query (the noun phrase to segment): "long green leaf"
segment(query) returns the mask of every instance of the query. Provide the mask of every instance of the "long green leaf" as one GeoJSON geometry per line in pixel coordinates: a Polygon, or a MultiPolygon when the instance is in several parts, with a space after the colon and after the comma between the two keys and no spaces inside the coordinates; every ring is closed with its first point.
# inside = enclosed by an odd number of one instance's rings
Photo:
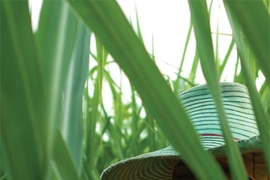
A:
{"type": "Polygon", "coordinates": [[[5,156],[5,169],[8,179],[42,179],[48,163],[47,148],[45,142],[46,140],[43,132],[47,130],[41,126],[45,123],[43,107],[44,102],[43,83],[41,76],[41,66],[36,51],[34,37],[32,31],[27,0],[23,1],[1,1],[1,62],[1,138],[2,146],[5,156]]]}
{"type": "MultiPolygon", "coordinates": [[[[103,146],[102,141],[102,134],[96,134],[97,127],[100,127],[98,131],[102,132],[103,121],[102,123],[103,118],[99,108],[102,108],[102,88],[104,72],[104,68],[108,54],[103,45],[102,45],[97,37],[95,37],[96,41],[96,55],[94,55],[90,52],[93,58],[97,61],[98,65],[90,70],[90,74],[96,73],[93,97],[91,98],[86,94],[87,100],[86,108],[85,125],[85,137],[84,150],[85,154],[84,165],[86,168],[90,168],[91,170],[89,174],[92,178],[100,177],[96,166],[96,162],[98,161],[99,154],[103,154],[103,149],[96,147],[100,145],[103,146]]],[[[89,87],[87,84],[87,90],[89,87]]],[[[88,92],[85,93],[88,94],[88,92]]]]}
{"type": "Polygon", "coordinates": [[[61,124],[63,137],[69,148],[73,157],[78,172],[81,172],[82,159],[83,147],[83,130],[82,107],[82,96],[84,88],[85,81],[88,73],[88,67],[90,38],[90,34],[88,30],[84,26],[82,23],[79,23],[78,30],[78,34],[74,50],[72,56],[71,62],[70,62],[65,94],[64,99],[64,105],[63,120],[61,124]]]}
{"type": "Polygon", "coordinates": [[[192,67],[190,73],[189,81],[193,83],[195,83],[195,78],[196,74],[195,74],[197,71],[198,66],[199,62],[199,55],[197,50],[196,50],[194,59],[192,65],[192,67]]]}
{"type": "Polygon", "coordinates": [[[220,120],[220,122],[225,141],[226,145],[225,148],[225,152],[230,164],[230,170],[234,179],[247,179],[246,172],[245,174],[245,169],[239,150],[236,145],[231,134],[223,106],[221,97],[220,93],[220,89],[218,81],[218,77],[215,64],[213,48],[211,36],[210,24],[207,9],[206,1],[203,0],[199,1],[189,0],[189,4],[191,13],[191,16],[193,23],[197,45],[202,67],[203,73],[207,81],[207,85],[215,101],[216,106],[220,120]]]}
{"type": "Polygon", "coordinates": [[[175,148],[182,154],[182,158],[195,173],[198,178],[205,179],[225,179],[221,171],[216,162],[203,150],[193,127],[186,113],[170,89],[139,40],[136,36],[128,22],[117,3],[114,1],[93,1],[89,0],[85,1],[78,1],[68,0],[69,4],[73,7],[77,14],[84,22],[96,35],[105,47],[111,54],[127,75],[139,93],[143,101],[148,109],[155,118],[162,129],[175,148]],[[181,121],[178,120],[181,116],[181,121]]]}
{"type": "Polygon", "coordinates": [[[262,0],[246,1],[234,1],[224,0],[229,8],[234,17],[237,21],[241,27],[243,32],[246,37],[253,52],[256,57],[262,71],[266,79],[270,82],[270,67],[269,63],[270,57],[269,51],[270,47],[270,40],[269,42],[270,34],[270,15],[267,9],[262,0]]]}
{"type": "MultiPolygon", "coordinates": [[[[233,49],[235,42],[233,38],[232,38],[231,42],[226,54],[224,59],[222,63],[219,67],[219,72],[218,70],[219,75],[219,79],[220,79],[222,74],[224,71],[224,69],[227,63],[233,49]]],[[[237,68],[238,67],[234,68],[237,69],[237,68]]]]}
{"type": "MultiPolygon", "coordinates": [[[[59,129],[57,129],[57,131],[55,135],[55,139],[53,153],[53,158],[51,162],[50,162],[52,170],[58,177],[57,179],[63,179],[63,180],[67,179],[78,180],[80,179],[78,173],[76,166],[75,167],[74,157],[72,157],[71,152],[70,152],[68,147],[63,138],[59,129]]],[[[50,176],[49,179],[51,178],[50,176]]]]}
{"type": "Polygon", "coordinates": [[[49,152],[52,149],[54,136],[56,129],[60,122],[61,116],[61,112],[62,94],[65,87],[68,68],[71,58],[72,52],[75,42],[77,31],[77,25],[78,21],[72,13],[68,5],[65,1],[60,0],[45,0],[42,7],[40,17],[38,29],[36,35],[38,50],[40,54],[41,58],[42,70],[42,76],[44,80],[44,88],[46,97],[46,101],[44,107],[46,114],[46,123],[45,125],[48,148],[49,152]]]}
{"type": "MultiPolygon", "coordinates": [[[[268,166],[268,172],[270,172],[270,148],[269,144],[270,140],[270,136],[269,132],[270,126],[269,118],[264,110],[263,106],[259,97],[255,84],[254,85],[255,80],[252,75],[251,70],[248,64],[248,58],[246,49],[242,37],[240,24],[235,20],[238,19],[234,17],[238,14],[236,14],[231,11],[231,7],[232,5],[230,1],[224,1],[225,6],[230,22],[232,28],[235,41],[237,45],[240,56],[241,63],[243,74],[245,78],[246,82],[249,92],[255,115],[260,133],[260,136],[263,143],[262,143],[265,156],[265,159],[268,166]]],[[[264,42],[257,42],[261,44],[264,42]]],[[[260,31],[256,32],[260,34],[260,31]]]]}
{"type": "MultiPolygon", "coordinates": [[[[179,85],[180,83],[181,73],[183,69],[184,62],[187,50],[188,44],[189,44],[192,30],[192,23],[190,19],[190,22],[189,27],[186,39],[185,44],[183,51],[182,57],[181,58],[180,65],[178,69],[177,76],[177,78],[174,84],[174,89],[178,90],[180,85],[179,85]]],[[[180,92],[176,91],[174,92],[177,94],[180,92]]]]}

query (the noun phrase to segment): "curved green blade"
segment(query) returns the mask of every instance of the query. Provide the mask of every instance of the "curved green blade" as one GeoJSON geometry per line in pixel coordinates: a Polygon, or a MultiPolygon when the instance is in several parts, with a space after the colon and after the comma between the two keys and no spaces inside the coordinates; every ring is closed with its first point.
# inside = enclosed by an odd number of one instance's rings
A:
{"type": "Polygon", "coordinates": [[[266,79],[270,82],[270,55],[269,51],[270,47],[270,40],[269,42],[270,34],[270,16],[269,12],[264,4],[262,0],[246,1],[233,1],[225,0],[224,3],[226,3],[231,12],[234,16],[234,19],[238,22],[241,27],[244,34],[255,56],[266,79]]]}
{"type": "Polygon", "coordinates": [[[146,107],[151,113],[167,136],[175,148],[181,152],[183,158],[190,168],[194,171],[196,175],[202,179],[224,179],[224,177],[213,159],[201,147],[193,127],[185,111],[171,91],[167,84],[139,40],[136,36],[121,10],[115,1],[77,1],[67,0],[74,9],[77,14],[84,22],[95,34],[127,75],[139,93],[146,107]]]}
{"type": "Polygon", "coordinates": [[[46,130],[47,143],[50,147],[48,151],[52,150],[54,134],[56,130],[56,128],[60,123],[61,116],[61,112],[62,94],[64,90],[66,84],[68,69],[71,59],[72,52],[74,47],[77,33],[78,25],[78,21],[71,11],[68,5],[65,1],[61,0],[44,0],[43,3],[40,15],[38,29],[35,35],[38,49],[40,56],[42,68],[41,70],[44,81],[44,86],[43,88],[45,92],[46,100],[44,107],[46,116],[46,123],[44,126],[46,130]]]}
{"type": "Polygon", "coordinates": [[[43,107],[44,101],[44,95],[42,87],[43,83],[40,71],[41,67],[36,51],[34,37],[33,37],[27,1],[1,1],[1,86],[1,139],[3,150],[5,154],[5,170],[9,179],[42,179],[44,174],[44,167],[48,165],[47,148],[45,141],[44,128],[42,126],[45,122],[43,107]]]}
{"type": "Polygon", "coordinates": [[[203,73],[207,82],[208,87],[215,101],[216,106],[218,113],[220,121],[221,127],[224,137],[226,143],[225,150],[226,155],[230,164],[230,170],[234,179],[247,179],[245,171],[245,167],[241,157],[239,149],[238,150],[236,144],[233,140],[233,137],[230,130],[223,106],[220,91],[218,80],[213,49],[209,19],[209,15],[207,9],[206,1],[202,0],[199,1],[189,0],[190,11],[196,38],[197,47],[199,54],[201,62],[203,73]]]}
{"type": "MultiPolygon", "coordinates": [[[[235,16],[237,16],[237,13],[233,12],[231,8],[234,4],[229,1],[224,1],[225,7],[226,7],[226,11],[228,15],[233,32],[233,35],[238,48],[238,50],[240,57],[243,74],[248,88],[255,115],[260,133],[260,137],[262,141],[265,158],[266,162],[268,166],[268,170],[270,173],[270,148],[269,144],[270,140],[270,132],[269,134],[270,127],[270,123],[269,118],[264,110],[264,109],[255,85],[255,80],[253,76],[252,75],[250,66],[248,64],[248,58],[247,54],[248,54],[245,47],[241,32],[242,29],[235,16]]],[[[256,34],[260,34],[260,30],[259,29],[256,34]]],[[[261,46],[264,42],[258,42],[261,46]]],[[[267,83],[268,85],[269,87],[269,83],[267,83]]],[[[248,3],[250,2],[245,2],[248,3]]]]}

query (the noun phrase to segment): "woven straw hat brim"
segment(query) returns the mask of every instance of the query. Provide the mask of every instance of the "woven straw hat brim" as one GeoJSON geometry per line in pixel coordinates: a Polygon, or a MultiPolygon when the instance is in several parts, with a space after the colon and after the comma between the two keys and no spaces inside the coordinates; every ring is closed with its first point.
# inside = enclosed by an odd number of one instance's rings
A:
{"type": "MultiPolygon", "coordinates": [[[[170,180],[172,175],[172,171],[171,160],[177,160],[175,159],[181,160],[181,155],[171,146],[153,152],[147,153],[121,161],[117,163],[112,165],[108,168],[104,170],[101,176],[101,180],[110,180],[114,179],[115,180],[119,179],[128,180],[170,180]]],[[[237,142],[239,148],[242,154],[253,153],[258,152],[262,152],[262,144],[258,135],[247,140],[241,140],[237,142]]],[[[221,145],[223,146],[214,147],[206,150],[210,152],[217,158],[221,157],[225,157],[225,145],[221,145]]]]}
{"type": "MultiPolygon", "coordinates": [[[[242,154],[247,153],[262,152],[262,145],[259,137],[259,133],[253,112],[253,111],[248,92],[245,86],[235,83],[229,83],[220,83],[222,97],[224,108],[232,134],[242,154]]],[[[182,93],[178,96],[189,116],[199,137],[201,143],[205,150],[209,151],[216,157],[225,157],[225,143],[223,138],[218,116],[214,101],[208,90],[206,85],[201,85],[190,89],[182,93]]],[[[171,179],[172,173],[171,160],[176,159],[181,159],[181,155],[170,146],[166,148],[124,160],[112,165],[103,171],[101,176],[101,180],[114,179],[136,179],[141,180],[145,179],[149,180],[153,179],[157,180],[160,179],[164,180],[167,179],[171,179]]]]}

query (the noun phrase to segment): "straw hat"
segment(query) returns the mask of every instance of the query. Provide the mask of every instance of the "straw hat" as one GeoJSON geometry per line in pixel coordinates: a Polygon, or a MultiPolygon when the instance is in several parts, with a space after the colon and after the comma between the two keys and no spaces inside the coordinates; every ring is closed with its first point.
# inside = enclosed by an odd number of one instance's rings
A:
{"type": "MultiPolygon", "coordinates": [[[[262,164],[264,159],[262,153],[262,144],[259,137],[259,133],[255,119],[249,95],[246,87],[237,83],[224,82],[220,84],[223,102],[226,114],[232,134],[242,154],[247,169],[252,169],[252,167],[248,167],[248,164],[252,164],[255,158],[249,154],[257,153],[261,156],[257,156],[256,160],[262,164]]],[[[225,157],[225,151],[224,149],[225,143],[223,138],[218,116],[213,99],[206,85],[199,85],[181,93],[178,97],[185,108],[199,137],[204,149],[210,152],[216,157],[225,157]]],[[[101,176],[101,180],[113,179],[122,180],[131,179],[148,180],[152,179],[156,180],[161,179],[163,180],[172,178],[173,164],[177,159],[180,160],[182,156],[171,146],[166,147],[166,148],[127,159],[114,164],[104,170],[101,176]]],[[[248,172],[250,176],[255,176],[253,172],[248,172]]],[[[267,174],[266,166],[265,165],[264,170],[267,174]]]]}

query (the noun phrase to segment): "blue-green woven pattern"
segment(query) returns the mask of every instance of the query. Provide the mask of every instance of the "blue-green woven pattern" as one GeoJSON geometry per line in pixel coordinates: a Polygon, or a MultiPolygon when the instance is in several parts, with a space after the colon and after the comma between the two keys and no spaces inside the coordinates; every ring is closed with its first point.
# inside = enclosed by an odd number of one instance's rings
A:
{"type": "MultiPolygon", "coordinates": [[[[224,145],[224,140],[222,136],[222,131],[220,127],[220,123],[214,101],[206,85],[202,85],[190,89],[184,92],[178,96],[186,110],[195,128],[198,135],[200,136],[200,140],[204,147],[207,149],[213,148],[219,146],[224,145]]],[[[259,135],[259,133],[256,122],[248,92],[245,86],[239,84],[226,82],[221,84],[221,93],[224,107],[227,118],[233,137],[237,140],[244,140],[259,135]]]]}

